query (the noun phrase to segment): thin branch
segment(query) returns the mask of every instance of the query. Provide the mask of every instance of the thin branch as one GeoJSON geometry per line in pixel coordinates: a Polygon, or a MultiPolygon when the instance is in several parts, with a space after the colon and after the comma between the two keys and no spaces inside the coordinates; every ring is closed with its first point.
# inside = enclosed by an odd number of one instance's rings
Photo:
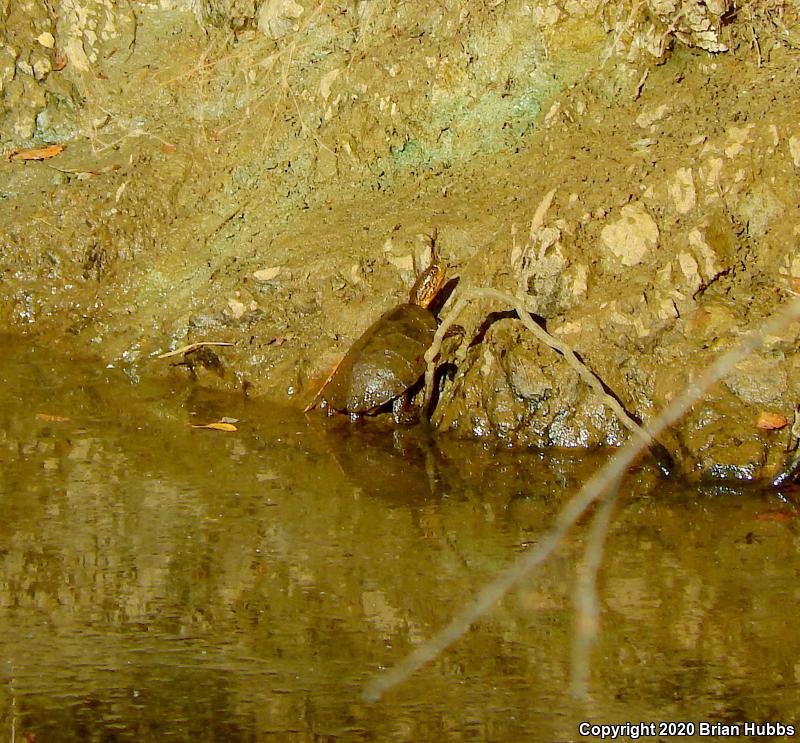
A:
{"type": "MultiPolygon", "coordinates": [[[[376,701],[389,690],[407,679],[424,665],[433,660],[455,641],[461,638],[475,622],[489,612],[502,597],[517,583],[529,575],[551,555],[567,533],[591,505],[621,479],[628,468],[646,448],[646,442],[636,436],[630,440],[565,505],[555,520],[553,527],[534,548],[520,556],[514,563],[483,588],[474,600],[462,609],[443,629],[404,658],[395,666],[372,680],[362,693],[366,701],[376,701]]],[[[757,329],[746,335],[739,344],[717,358],[694,384],[689,384],[644,430],[651,436],[656,436],[679,419],[716,383],[730,372],[736,365],[764,343],[765,339],[778,334],[787,324],[800,319],[800,298],[791,301],[779,312],[772,315],[757,329]]]]}

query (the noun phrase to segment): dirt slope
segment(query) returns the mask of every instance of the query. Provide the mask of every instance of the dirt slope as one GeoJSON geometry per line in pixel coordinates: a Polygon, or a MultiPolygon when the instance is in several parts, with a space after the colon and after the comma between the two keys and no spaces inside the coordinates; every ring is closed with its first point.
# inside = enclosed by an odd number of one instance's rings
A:
{"type": "MultiPolygon", "coordinates": [[[[800,168],[797,9],[792,3],[753,3],[741,11],[728,2],[568,3],[312,3],[272,0],[182,5],[85,3],[82,16],[54,7],[39,16],[4,10],[0,133],[6,155],[55,142],[66,147],[57,157],[36,163],[15,157],[0,166],[0,324],[79,354],[93,353],[138,375],[169,374],[303,404],[354,339],[386,308],[402,300],[429,250],[427,235],[438,229],[438,246],[458,284],[442,315],[466,287],[493,287],[516,295],[551,334],[569,345],[632,414],[646,420],[741,335],[800,289],[798,172],[800,168]],[[192,366],[173,367],[154,356],[194,341],[234,341],[192,366]]],[[[539,446],[586,446],[620,442],[627,434],[604,402],[557,353],[535,340],[505,305],[477,300],[458,318],[466,336],[448,348],[434,420],[442,429],[539,446]]],[[[796,325],[742,365],[665,440],[689,471],[738,478],[770,475],[782,460],[789,429],[763,430],[755,422],[762,411],[791,418],[800,394],[796,325]]]]}

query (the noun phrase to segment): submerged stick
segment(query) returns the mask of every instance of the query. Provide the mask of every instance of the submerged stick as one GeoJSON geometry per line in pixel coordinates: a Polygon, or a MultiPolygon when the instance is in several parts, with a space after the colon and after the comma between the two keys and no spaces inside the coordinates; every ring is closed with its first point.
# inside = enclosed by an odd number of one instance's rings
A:
{"type": "MultiPolygon", "coordinates": [[[[365,688],[362,696],[368,701],[377,701],[389,690],[406,680],[423,666],[434,659],[450,645],[462,637],[475,622],[490,611],[496,603],[518,582],[529,575],[550,556],[571,528],[594,502],[618,482],[629,467],[648,445],[637,436],[628,441],[565,505],[555,520],[553,527],[534,548],[523,554],[510,566],[484,587],[472,602],[463,608],[444,628],[409,654],[396,665],[372,680],[365,688]]],[[[644,429],[648,436],[656,436],[681,418],[711,387],[730,372],[734,366],[763,344],[766,338],[776,334],[789,323],[800,319],[800,298],[791,301],[779,312],[769,317],[758,329],[747,334],[740,343],[717,358],[696,383],[690,384],[656,417],[644,429]]]]}
{"type": "Polygon", "coordinates": [[[618,480],[609,490],[592,521],[582,563],[578,566],[573,595],[573,604],[575,612],[571,670],[571,689],[574,696],[583,697],[587,695],[590,670],[590,651],[599,632],[600,620],[600,605],[597,590],[597,576],[602,563],[602,556],[611,518],[619,493],[620,482],[618,480]]]}

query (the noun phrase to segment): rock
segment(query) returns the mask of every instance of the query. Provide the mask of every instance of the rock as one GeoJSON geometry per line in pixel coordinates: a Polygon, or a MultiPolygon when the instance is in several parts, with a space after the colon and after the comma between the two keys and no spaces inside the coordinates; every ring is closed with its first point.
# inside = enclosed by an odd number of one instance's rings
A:
{"type": "Polygon", "coordinates": [[[507,364],[508,368],[507,373],[508,382],[511,390],[516,396],[527,403],[531,403],[538,406],[556,393],[553,383],[545,373],[541,365],[536,363],[537,357],[516,352],[512,355],[507,364]]]}
{"type": "Polygon", "coordinates": [[[771,405],[780,405],[787,391],[788,380],[786,372],[779,359],[753,355],[738,364],[725,380],[725,385],[740,399],[749,404],[766,406],[771,405]]]}
{"type": "Polygon", "coordinates": [[[648,0],[648,5],[653,12],[672,34],[683,43],[690,47],[698,47],[713,53],[727,51],[728,47],[719,39],[719,30],[723,23],[723,18],[731,10],[731,0],[705,0],[701,2],[694,0],[648,0]]]}
{"type": "Polygon", "coordinates": [[[743,127],[730,126],[726,133],[726,138],[725,153],[728,158],[732,158],[738,155],[743,151],[744,147],[750,140],[750,132],[754,125],[749,124],[743,127]]]}
{"type": "Polygon", "coordinates": [[[260,31],[273,39],[280,39],[296,29],[296,20],[304,13],[304,7],[292,0],[269,0],[259,9],[257,25],[260,31]]]}
{"type": "Polygon", "coordinates": [[[790,153],[793,163],[796,167],[800,168],[800,136],[792,136],[789,140],[789,149],[790,153]]]}
{"type": "Polygon", "coordinates": [[[410,276],[414,274],[414,259],[412,253],[399,256],[392,256],[394,255],[387,256],[387,261],[397,269],[404,276],[410,276]]]}
{"type": "Polygon", "coordinates": [[[778,218],[784,214],[784,208],[781,201],[767,183],[760,183],[743,196],[739,205],[739,216],[747,225],[747,232],[751,237],[760,238],[765,236],[771,224],[778,218]]]}
{"type": "Polygon", "coordinates": [[[233,319],[237,320],[242,318],[246,311],[246,307],[244,303],[236,299],[230,298],[228,301],[228,306],[230,315],[233,319]]]}
{"type": "Polygon", "coordinates": [[[694,229],[689,233],[688,240],[689,244],[694,250],[695,255],[697,258],[701,277],[706,284],[710,283],[714,279],[718,277],[722,271],[715,252],[707,242],[699,229],[694,229]]]}
{"type": "Polygon", "coordinates": [[[772,147],[775,148],[779,145],[780,141],[780,136],[778,128],[775,124],[770,124],[766,129],[767,136],[768,136],[771,142],[772,147]]]}
{"type": "Polygon", "coordinates": [[[800,256],[786,255],[784,266],[780,270],[781,274],[795,280],[800,279],[800,256]]]}
{"type": "Polygon", "coordinates": [[[690,168],[682,168],[677,171],[668,188],[676,209],[680,214],[685,214],[691,211],[694,207],[696,203],[696,195],[692,169],[690,168]]]}
{"type": "Polygon", "coordinates": [[[278,266],[274,266],[255,271],[252,275],[257,281],[266,283],[273,280],[280,274],[282,267],[278,266]]]}
{"type": "Polygon", "coordinates": [[[638,202],[624,206],[621,210],[621,216],[617,221],[605,226],[601,233],[601,239],[614,256],[620,259],[621,265],[630,266],[638,265],[649,251],[655,248],[658,242],[659,234],[658,226],[642,204],[638,202]]]}
{"type": "Polygon", "coordinates": [[[327,102],[330,95],[331,86],[342,71],[337,68],[329,71],[321,77],[319,86],[320,94],[323,100],[327,102]]]}
{"type": "Polygon", "coordinates": [[[732,328],[736,327],[739,323],[739,319],[733,310],[727,303],[710,301],[698,308],[687,317],[684,329],[687,338],[699,344],[714,342],[730,333],[732,328]]]}
{"type": "Polygon", "coordinates": [[[53,49],[55,45],[55,40],[53,35],[49,32],[43,32],[36,39],[39,44],[49,49],[53,49]]]}
{"type": "Polygon", "coordinates": [[[716,196],[720,190],[720,177],[724,162],[721,157],[709,157],[700,167],[700,177],[702,181],[709,190],[713,196],[716,196]]]}
{"type": "Polygon", "coordinates": [[[678,262],[681,270],[687,281],[692,292],[696,292],[702,285],[702,280],[698,268],[698,264],[694,257],[689,252],[682,252],[678,254],[678,262]]]}
{"type": "Polygon", "coordinates": [[[639,115],[635,121],[638,126],[642,128],[647,128],[663,118],[667,113],[669,109],[668,104],[663,104],[656,107],[652,106],[646,107],[639,115]]]}
{"type": "Polygon", "coordinates": [[[565,271],[565,276],[569,290],[575,299],[586,294],[588,289],[588,267],[581,263],[574,263],[565,271]]]}
{"type": "Polygon", "coordinates": [[[39,81],[44,80],[52,70],[52,66],[50,60],[46,58],[39,58],[33,63],[32,68],[33,74],[36,80],[39,81]]]}
{"type": "Polygon", "coordinates": [[[667,297],[661,299],[657,305],[656,312],[657,317],[664,322],[676,319],[679,315],[679,313],[676,305],[674,299],[667,297]]]}

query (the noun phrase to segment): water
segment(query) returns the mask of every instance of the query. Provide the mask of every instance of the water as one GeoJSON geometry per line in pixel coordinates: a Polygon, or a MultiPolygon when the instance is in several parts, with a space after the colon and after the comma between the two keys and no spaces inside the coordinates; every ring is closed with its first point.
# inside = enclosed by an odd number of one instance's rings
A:
{"type": "Polygon", "coordinates": [[[603,627],[594,652],[588,698],[576,699],[569,694],[573,574],[587,541],[583,523],[553,559],[438,659],[373,705],[362,701],[364,685],[433,634],[515,555],[540,539],[563,503],[607,455],[513,453],[376,423],[359,425],[205,392],[177,378],[172,386],[130,383],[123,374],[90,362],[68,361],[5,339],[0,375],[0,739],[50,741],[511,741],[580,740],[578,724],[635,721],[779,722],[797,725],[800,637],[797,629],[800,565],[797,522],[786,504],[754,487],[690,489],[662,482],[647,465],[631,475],[614,516],[599,583],[603,627]],[[240,419],[236,434],[190,428],[225,416],[240,419]]]}

